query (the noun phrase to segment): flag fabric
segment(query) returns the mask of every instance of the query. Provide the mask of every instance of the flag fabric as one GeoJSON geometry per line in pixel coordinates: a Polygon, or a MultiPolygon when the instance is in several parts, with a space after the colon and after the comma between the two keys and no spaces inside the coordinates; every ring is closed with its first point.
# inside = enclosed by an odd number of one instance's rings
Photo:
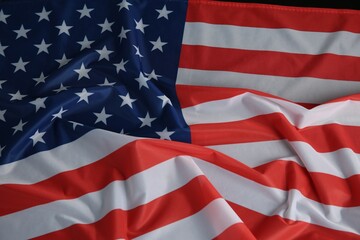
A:
{"type": "Polygon", "coordinates": [[[0,239],[272,239],[360,239],[360,197],[358,187],[360,180],[360,67],[360,12],[356,10],[340,10],[194,0],[80,0],[76,1],[66,0],[16,0],[0,2],[0,239]]]}

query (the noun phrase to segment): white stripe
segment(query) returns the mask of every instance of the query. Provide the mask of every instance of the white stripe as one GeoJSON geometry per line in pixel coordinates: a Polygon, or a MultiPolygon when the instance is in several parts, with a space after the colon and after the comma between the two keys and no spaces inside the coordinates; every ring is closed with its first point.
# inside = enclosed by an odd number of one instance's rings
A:
{"type": "Polygon", "coordinates": [[[230,144],[226,145],[210,146],[208,147],[225,154],[253,168],[276,160],[289,161],[295,162],[301,166],[305,167],[308,172],[316,172],[329,174],[341,178],[347,178],[356,174],[360,174],[360,155],[348,148],[343,148],[332,152],[320,153],[313,149],[309,143],[297,141],[288,142],[284,140],[285,141],[269,141],[252,143],[230,144]]]}
{"type": "Polygon", "coordinates": [[[260,115],[275,113],[282,113],[291,124],[301,129],[307,127],[334,123],[353,126],[360,126],[360,101],[355,101],[349,100],[341,102],[336,102],[320,105],[310,110],[296,104],[287,101],[258,95],[247,92],[231,98],[214,101],[210,101],[182,109],[183,115],[188,125],[211,123],[219,123],[236,121],[248,119],[260,115]]]}
{"type": "Polygon", "coordinates": [[[350,232],[360,234],[360,228],[359,221],[360,217],[360,207],[341,207],[322,204],[313,200],[306,198],[297,190],[284,191],[279,189],[267,187],[245,178],[207,162],[200,160],[195,160],[196,163],[221,195],[227,200],[267,216],[271,216],[278,215],[284,218],[296,221],[302,221],[332,229],[350,232]]]}
{"type": "Polygon", "coordinates": [[[177,80],[177,84],[201,86],[227,87],[236,88],[244,88],[256,90],[264,92],[284,98],[295,102],[308,103],[323,103],[340,97],[360,93],[360,82],[351,81],[331,80],[307,77],[289,77],[241,73],[221,71],[205,70],[200,70],[180,68],[178,71],[177,80]]]}
{"type": "Polygon", "coordinates": [[[252,50],[278,51],[282,52],[308,54],[316,54],[331,53],[340,55],[355,56],[360,56],[360,35],[355,33],[344,31],[333,32],[329,33],[325,32],[311,32],[288,29],[277,29],[265,28],[245,27],[226,25],[222,25],[193,22],[187,22],[185,25],[183,44],[192,45],[199,45],[215,47],[252,50]]]}
{"type": "Polygon", "coordinates": [[[119,148],[139,138],[119,134],[104,130],[96,129],[89,132],[75,141],[68,143],[47,151],[37,153],[21,160],[4,165],[0,165],[0,184],[14,183],[15,184],[32,184],[48,178],[62,172],[79,168],[97,161],[119,148]]]}
{"type": "Polygon", "coordinates": [[[272,141],[268,141],[247,143],[241,143],[210,146],[206,146],[209,148],[222,153],[237,160],[238,161],[252,168],[254,168],[271,162],[277,160],[283,159],[287,161],[293,161],[301,165],[301,161],[296,159],[296,154],[291,148],[288,141],[284,140],[276,140],[272,141]]]}
{"type": "Polygon", "coordinates": [[[212,239],[216,237],[233,224],[240,223],[241,221],[224,199],[216,199],[210,203],[199,212],[191,216],[181,220],[160,228],[136,238],[136,240],[156,240],[160,239],[183,240],[207,240],[212,239]]]}
{"type": "Polygon", "coordinates": [[[192,179],[203,174],[190,157],[176,157],[155,166],[131,177],[125,181],[115,181],[111,183],[102,190],[84,195],[76,199],[55,201],[47,204],[37,206],[18,212],[0,217],[0,239],[27,239],[65,228],[75,224],[86,224],[95,222],[104,216],[110,211],[114,209],[119,209],[128,210],[147,203],[181,187],[187,183],[192,179]]]}
{"type": "Polygon", "coordinates": [[[352,150],[348,148],[343,148],[332,152],[320,153],[316,151],[308,144],[304,142],[297,141],[295,142],[290,142],[290,144],[294,150],[304,166],[311,172],[320,172],[325,173],[336,176],[342,178],[347,178],[351,176],[356,174],[360,174],[360,154],[357,154],[352,150]]]}

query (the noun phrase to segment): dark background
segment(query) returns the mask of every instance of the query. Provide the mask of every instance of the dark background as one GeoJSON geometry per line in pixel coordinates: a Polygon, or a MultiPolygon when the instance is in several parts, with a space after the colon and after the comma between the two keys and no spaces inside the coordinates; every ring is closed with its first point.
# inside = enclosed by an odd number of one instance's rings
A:
{"type": "Polygon", "coordinates": [[[306,1],[302,0],[219,0],[217,1],[232,2],[240,2],[259,3],[272,4],[290,6],[312,7],[328,8],[349,9],[360,9],[360,1],[344,1],[340,0],[336,1],[316,0],[313,1],[309,0],[306,1]]]}
{"type": "MultiPolygon", "coordinates": [[[[268,4],[272,4],[290,6],[312,7],[328,8],[349,9],[360,9],[360,1],[356,0],[351,1],[347,0],[346,1],[342,0],[330,0],[327,1],[325,0],[275,0],[219,0],[217,1],[238,2],[260,3],[268,4]]],[[[10,2],[15,0],[0,0],[0,4],[2,2],[10,2]]]]}

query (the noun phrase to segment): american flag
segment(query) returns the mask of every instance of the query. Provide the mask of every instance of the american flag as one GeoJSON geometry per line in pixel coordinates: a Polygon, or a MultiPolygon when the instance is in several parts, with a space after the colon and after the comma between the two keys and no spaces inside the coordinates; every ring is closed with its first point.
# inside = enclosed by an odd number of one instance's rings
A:
{"type": "Polygon", "coordinates": [[[195,239],[360,239],[360,155],[360,24],[360,11],[289,7],[269,5],[189,0],[61,0],[15,0],[0,3],[0,239],[195,239]]]}

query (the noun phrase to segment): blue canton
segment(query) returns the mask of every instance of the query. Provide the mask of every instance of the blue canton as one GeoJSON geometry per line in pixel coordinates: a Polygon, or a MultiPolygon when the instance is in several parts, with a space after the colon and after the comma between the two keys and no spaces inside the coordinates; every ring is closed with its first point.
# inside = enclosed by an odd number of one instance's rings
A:
{"type": "Polygon", "coordinates": [[[186,142],[190,141],[189,129],[183,119],[175,90],[175,84],[187,4],[186,1],[153,0],[149,1],[135,0],[76,0],[50,1],[40,0],[32,0],[0,2],[0,165],[19,160],[36,152],[47,150],[74,140],[95,128],[142,137],[159,138],[186,142]]]}

